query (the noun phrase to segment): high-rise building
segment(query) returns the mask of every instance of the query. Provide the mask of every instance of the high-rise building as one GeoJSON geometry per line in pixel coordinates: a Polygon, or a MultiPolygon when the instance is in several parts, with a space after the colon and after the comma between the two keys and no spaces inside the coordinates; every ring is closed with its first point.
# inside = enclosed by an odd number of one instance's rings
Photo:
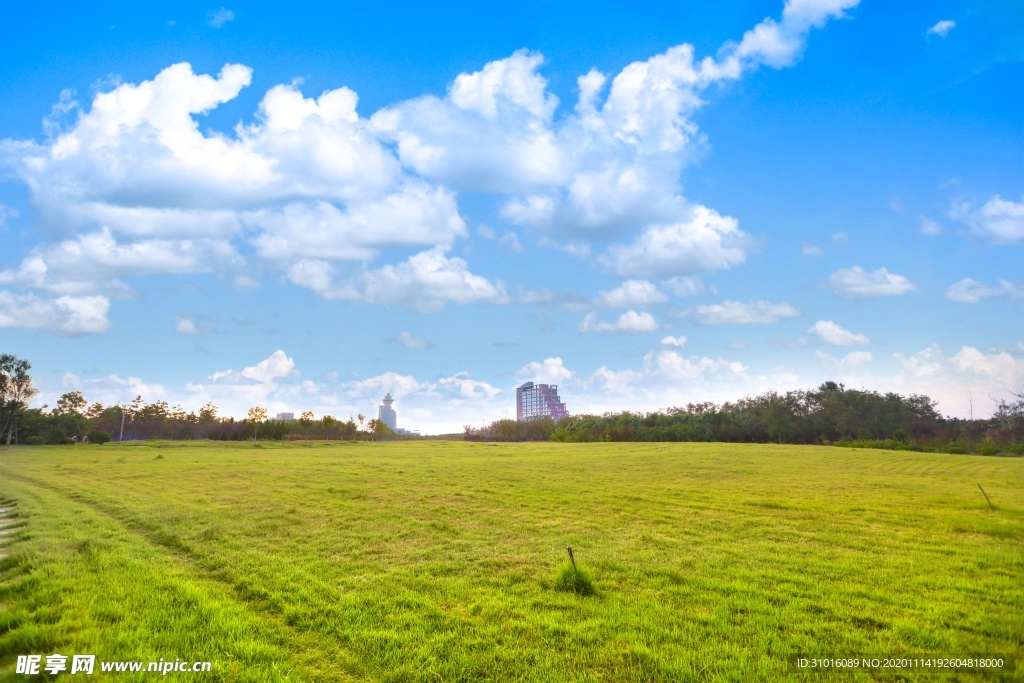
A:
{"type": "Polygon", "coordinates": [[[550,416],[556,421],[567,416],[568,414],[565,404],[560,401],[557,390],[557,385],[537,384],[528,381],[516,389],[517,409],[517,420],[521,421],[543,416],[550,416]]]}
{"type": "Polygon", "coordinates": [[[388,392],[378,410],[378,419],[386,424],[393,430],[397,430],[397,412],[392,408],[393,400],[389,392],[388,392]]]}

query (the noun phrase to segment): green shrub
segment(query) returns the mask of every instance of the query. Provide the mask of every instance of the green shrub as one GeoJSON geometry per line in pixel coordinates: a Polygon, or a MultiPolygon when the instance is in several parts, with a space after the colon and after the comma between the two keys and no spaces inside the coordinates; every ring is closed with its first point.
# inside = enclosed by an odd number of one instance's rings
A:
{"type": "Polygon", "coordinates": [[[574,593],[583,596],[593,596],[598,593],[589,574],[586,570],[577,567],[570,563],[566,563],[562,568],[555,580],[554,587],[558,591],[574,593]]]}
{"type": "Polygon", "coordinates": [[[90,443],[94,443],[102,445],[112,440],[109,433],[105,431],[94,430],[87,435],[90,443]]]}
{"type": "Polygon", "coordinates": [[[24,441],[25,445],[33,446],[44,445],[45,441],[43,437],[36,435],[27,437],[24,441]]]}
{"type": "Polygon", "coordinates": [[[995,445],[987,444],[980,447],[978,451],[980,455],[985,456],[993,456],[998,454],[999,450],[995,445]]]}
{"type": "Polygon", "coordinates": [[[945,452],[951,454],[967,454],[967,450],[963,447],[957,444],[952,444],[946,447],[945,452]]]}

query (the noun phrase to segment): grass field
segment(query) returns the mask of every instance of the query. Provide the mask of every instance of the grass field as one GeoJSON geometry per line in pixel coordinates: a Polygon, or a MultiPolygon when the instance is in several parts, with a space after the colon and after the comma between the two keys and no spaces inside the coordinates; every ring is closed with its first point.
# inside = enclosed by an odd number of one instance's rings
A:
{"type": "MultiPolygon", "coordinates": [[[[716,444],[480,444],[423,441],[394,444],[260,444],[161,443],[0,449],[0,508],[12,507],[0,550],[0,678],[30,680],[13,672],[17,654],[96,654],[100,660],[210,660],[210,674],[169,674],[175,680],[278,681],[638,681],[831,679],[794,668],[797,656],[918,655],[1000,655],[1008,662],[1001,672],[928,675],[930,680],[1024,679],[1024,459],[792,446],[716,444]],[[566,545],[593,580],[598,595],[586,597],[556,590],[556,580],[567,561],[566,545]]],[[[160,674],[97,674],[87,680],[156,680],[160,674]]],[[[921,673],[889,672],[843,678],[897,680],[921,677],[921,673]]]]}

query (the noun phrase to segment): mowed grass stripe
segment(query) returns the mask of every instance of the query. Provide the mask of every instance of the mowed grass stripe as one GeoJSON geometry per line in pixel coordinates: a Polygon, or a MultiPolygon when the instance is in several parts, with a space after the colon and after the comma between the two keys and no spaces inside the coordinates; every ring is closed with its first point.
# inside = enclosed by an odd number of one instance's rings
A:
{"type": "Polygon", "coordinates": [[[288,627],[278,635],[287,660],[370,680],[681,680],[705,676],[788,678],[796,654],[1003,653],[1019,657],[1024,608],[1020,586],[1023,527],[1020,460],[793,446],[698,444],[452,444],[422,443],[328,445],[160,444],[16,450],[0,458],[0,470],[15,471],[86,499],[120,519],[180,544],[204,573],[288,627]],[[551,584],[571,544],[598,584],[599,598],[557,594],[551,584]],[[998,505],[990,511],[972,479],[978,479],[998,505]]]}

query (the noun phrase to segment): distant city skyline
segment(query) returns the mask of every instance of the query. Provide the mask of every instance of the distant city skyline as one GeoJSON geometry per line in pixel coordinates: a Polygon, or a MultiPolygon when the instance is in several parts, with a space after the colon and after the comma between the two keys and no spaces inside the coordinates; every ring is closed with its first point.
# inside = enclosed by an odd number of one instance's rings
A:
{"type": "Polygon", "coordinates": [[[270,413],[369,415],[388,392],[401,407],[402,423],[432,434],[515,416],[516,388],[529,381],[557,386],[572,413],[655,409],[843,381],[849,387],[932,395],[946,416],[984,415],[1024,386],[1024,7],[1019,1],[884,3],[877,0],[752,0],[748,2],[565,2],[478,6],[206,4],[188,1],[138,4],[8,4],[0,32],[0,350],[30,360],[40,407],[75,389],[99,403],[164,400],[193,410],[212,400],[224,415],[243,417],[256,404],[270,413]]]}

